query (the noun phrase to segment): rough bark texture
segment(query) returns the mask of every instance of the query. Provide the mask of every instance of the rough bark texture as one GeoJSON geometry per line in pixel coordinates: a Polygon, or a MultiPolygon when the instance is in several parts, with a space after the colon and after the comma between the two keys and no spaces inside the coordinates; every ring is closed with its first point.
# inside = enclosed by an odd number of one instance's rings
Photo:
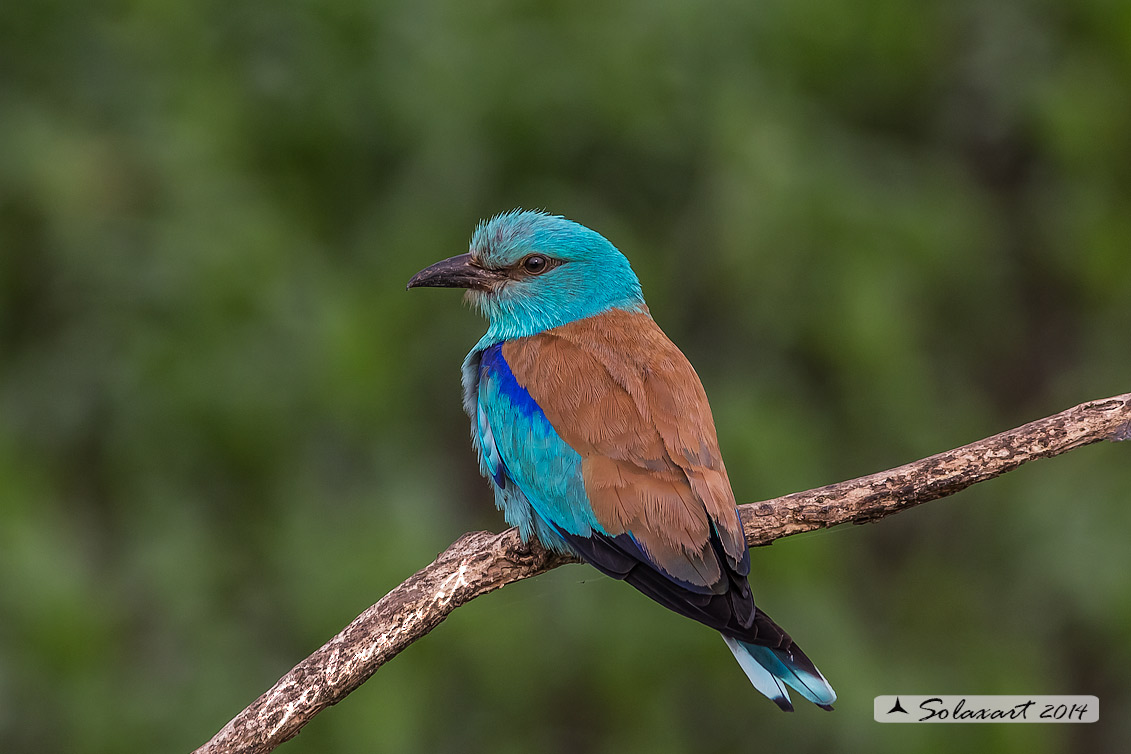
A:
{"type": "MultiPolygon", "coordinates": [[[[483,594],[575,560],[550,553],[536,544],[524,545],[513,528],[499,534],[476,532],[463,535],[429,565],[394,589],[286,675],[195,752],[202,754],[268,752],[297,734],[317,713],[341,700],[368,679],[383,664],[438,625],[452,610],[483,594]]],[[[1130,393],[1079,405],[1055,415],[895,469],[767,501],[740,506],[748,543],[761,546],[781,537],[849,522],[865,523],[950,494],[1013,469],[1031,460],[1049,457],[1098,441],[1131,439],[1131,397],[1130,393]]]]}

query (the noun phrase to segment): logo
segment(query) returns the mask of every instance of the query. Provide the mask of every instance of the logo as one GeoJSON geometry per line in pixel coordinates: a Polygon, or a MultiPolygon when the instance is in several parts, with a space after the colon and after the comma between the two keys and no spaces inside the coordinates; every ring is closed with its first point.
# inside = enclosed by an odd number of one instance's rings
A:
{"type": "Polygon", "coordinates": [[[1075,695],[1018,696],[1010,695],[904,695],[878,695],[874,700],[874,720],[883,723],[1090,723],[1099,720],[1099,701],[1097,696],[1075,695]]]}

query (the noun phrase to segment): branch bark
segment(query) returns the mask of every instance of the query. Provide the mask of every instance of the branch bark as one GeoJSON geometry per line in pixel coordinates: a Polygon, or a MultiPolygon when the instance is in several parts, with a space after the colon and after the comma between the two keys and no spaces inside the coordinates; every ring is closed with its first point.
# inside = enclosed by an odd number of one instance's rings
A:
{"type": "MultiPolygon", "coordinates": [[[[477,531],[463,535],[427,566],[399,585],[286,675],[226,725],[210,741],[196,750],[196,754],[267,753],[294,736],[319,712],[345,698],[389,660],[443,621],[454,609],[483,594],[577,560],[549,552],[535,543],[523,544],[513,528],[498,534],[477,531]]],[[[1131,397],[1130,393],[1087,403],[976,442],[886,471],[762,502],[739,506],[749,545],[765,545],[781,537],[850,522],[859,524],[873,521],[925,502],[950,495],[971,485],[998,476],[1031,460],[1054,456],[1101,440],[1131,440],[1131,397]]]]}

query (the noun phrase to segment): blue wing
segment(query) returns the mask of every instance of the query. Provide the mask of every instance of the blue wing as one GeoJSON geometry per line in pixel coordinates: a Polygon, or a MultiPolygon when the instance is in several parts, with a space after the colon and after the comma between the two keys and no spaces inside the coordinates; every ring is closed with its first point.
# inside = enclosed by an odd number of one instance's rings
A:
{"type": "Polygon", "coordinates": [[[519,528],[524,540],[535,534],[546,546],[563,551],[571,551],[562,538],[561,533],[584,538],[604,531],[597,521],[585,491],[581,470],[581,456],[563,441],[528,392],[519,385],[502,354],[500,345],[496,344],[483,350],[479,355],[475,401],[474,428],[483,471],[493,482],[497,504],[510,524],[519,528]]]}

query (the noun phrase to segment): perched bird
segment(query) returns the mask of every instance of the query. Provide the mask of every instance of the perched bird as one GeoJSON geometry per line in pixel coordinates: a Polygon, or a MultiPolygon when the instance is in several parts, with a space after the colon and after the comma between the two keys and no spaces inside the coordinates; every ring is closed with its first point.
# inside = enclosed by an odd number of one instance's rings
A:
{"type": "Polygon", "coordinates": [[[602,235],[568,219],[540,212],[514,210],[478,224],[468,252],[434,264],[413,276],[407,287],[460,287],[489,320],[488,330],[466,357],[462,371],[463,397],[483,475],[490,479],[497,505],[525,540],[535,536],[548,549],[573,554],[609,576],[627,582],[661,605],[719,631],[756,689],[787,711],[793,710],[786,684],[819,707],[831,710],[836,693],[791,637],[755,605],[748,582],[749,554],[704,388],[691,364],[653,321],[629,261],[602,235]]]}

